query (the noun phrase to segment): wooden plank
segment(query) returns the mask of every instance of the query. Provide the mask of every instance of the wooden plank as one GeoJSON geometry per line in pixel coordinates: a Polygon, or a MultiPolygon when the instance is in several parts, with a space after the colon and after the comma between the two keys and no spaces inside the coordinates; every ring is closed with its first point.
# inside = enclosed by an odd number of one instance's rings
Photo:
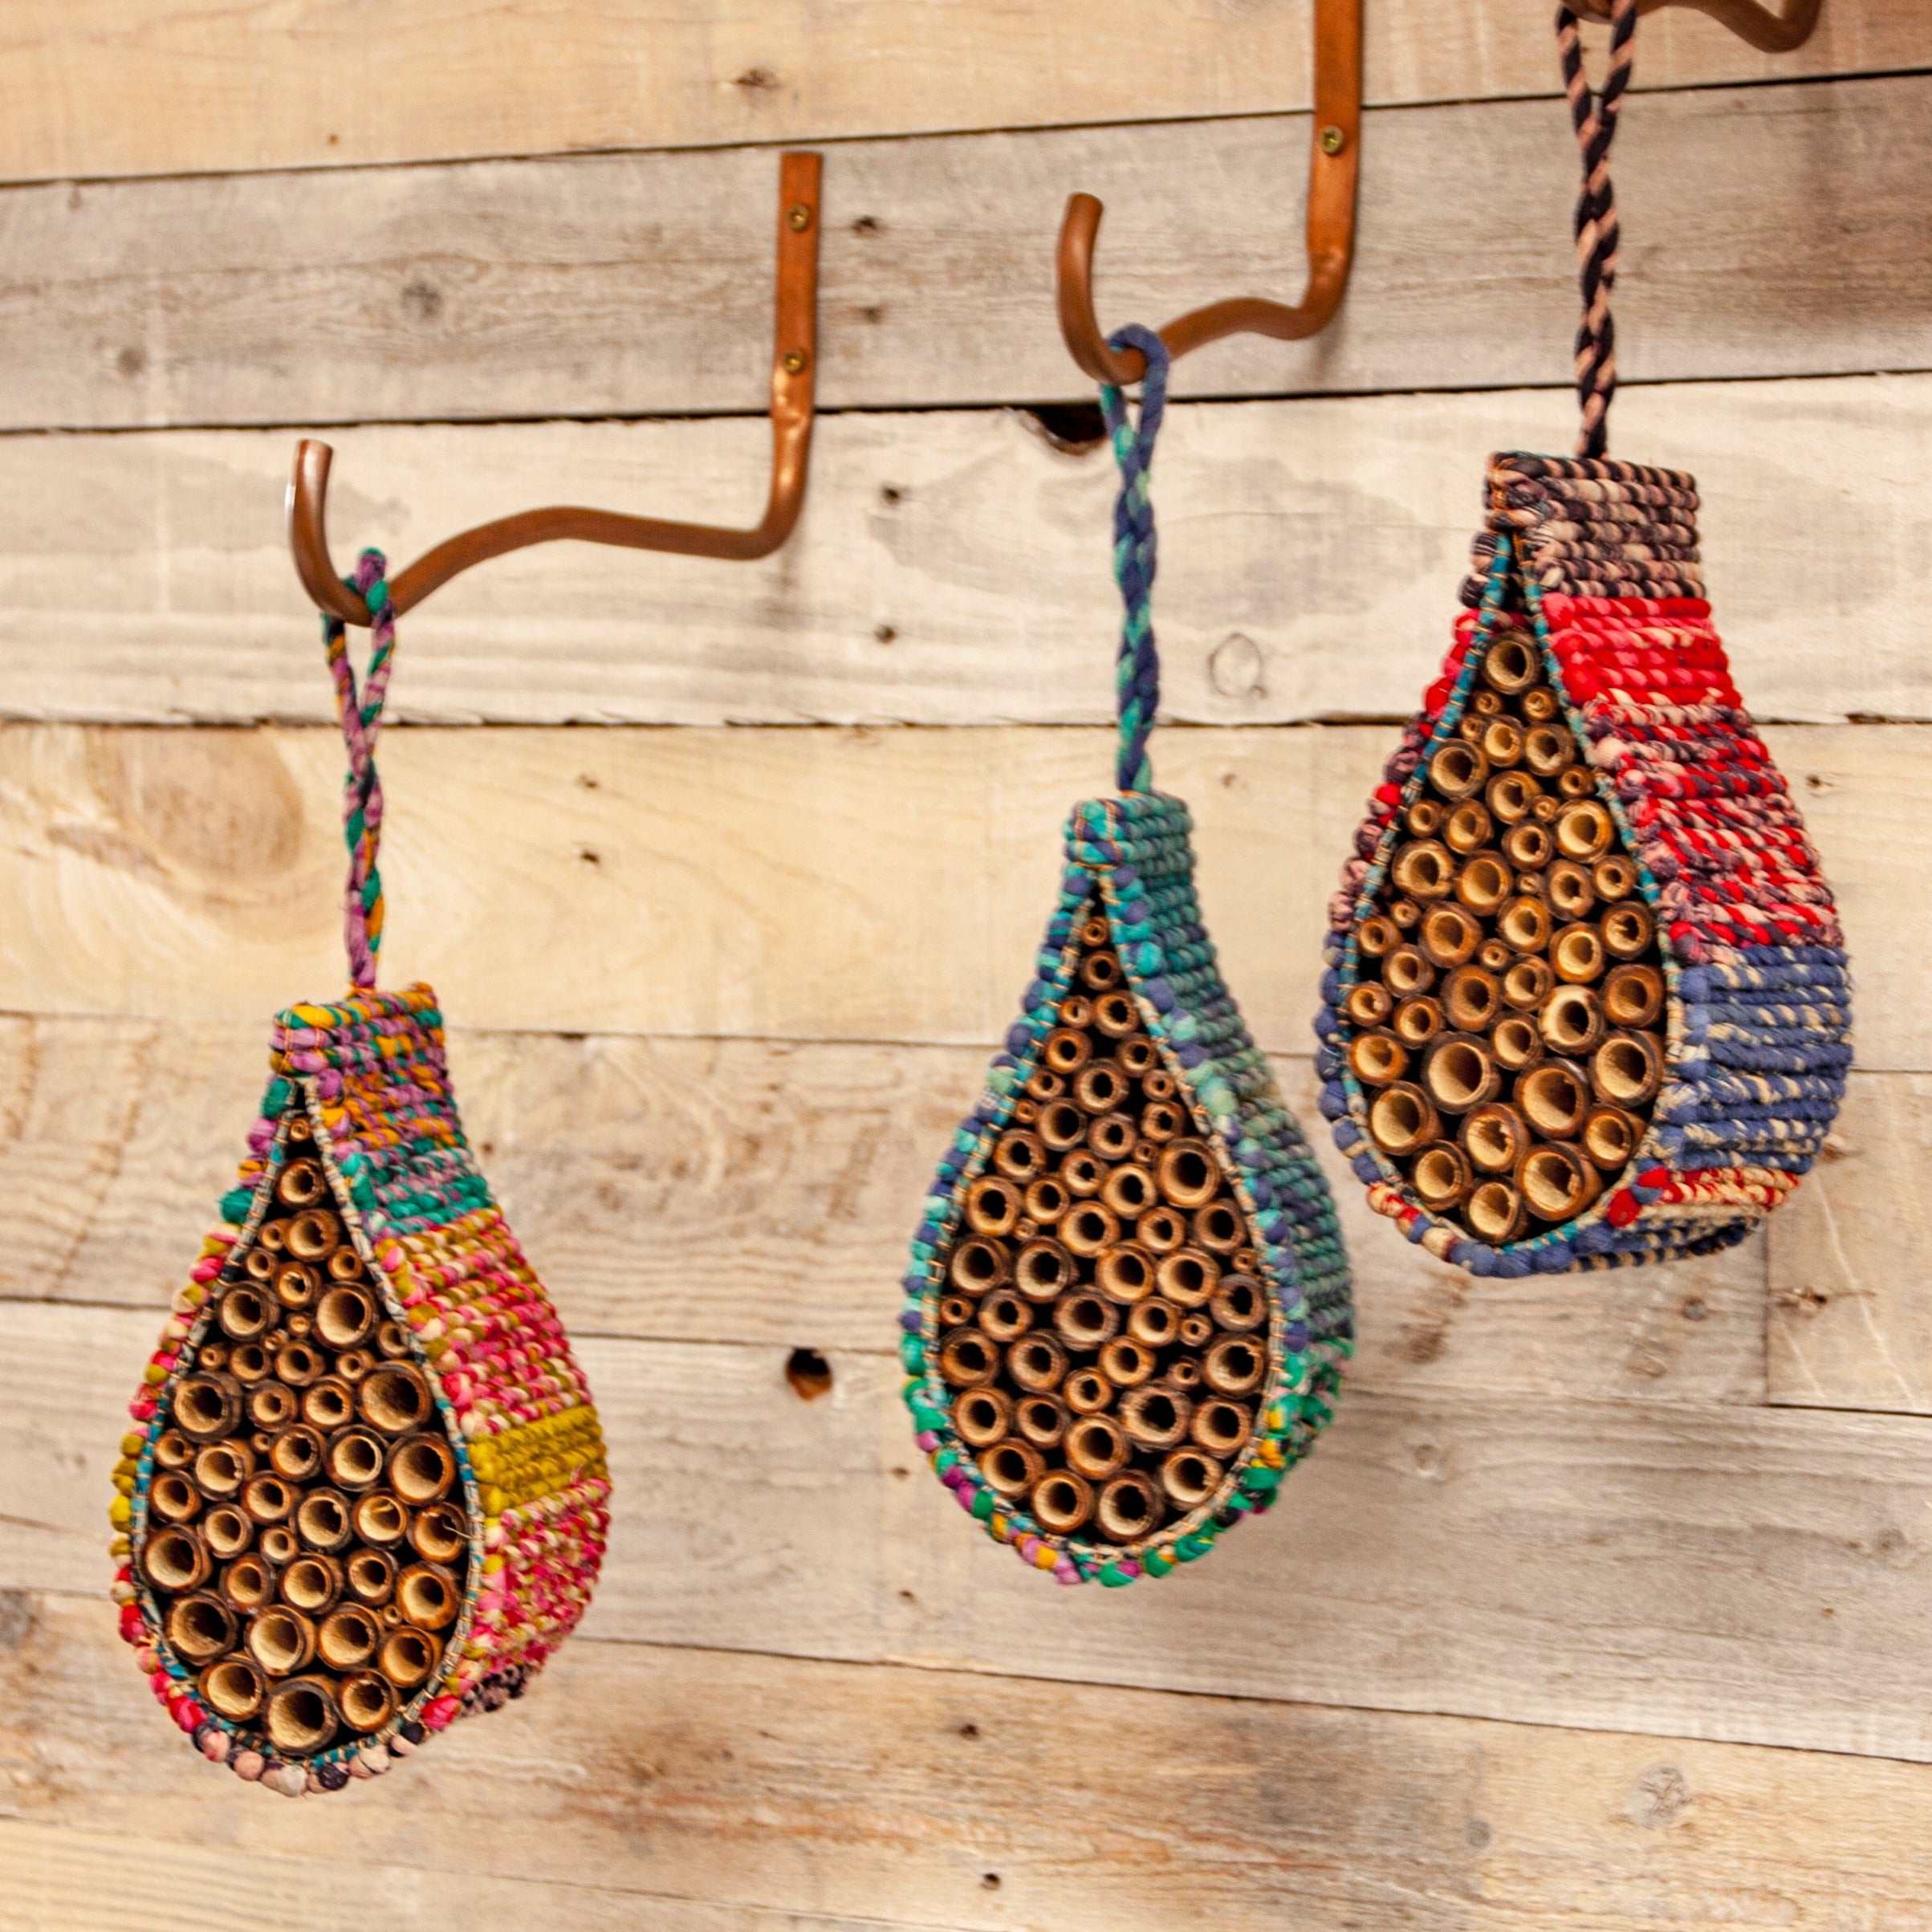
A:
{"type": "MultiPolygon", "coordinates": [[[[833,1352],[832,1393],[804,1402],[786,1385],[783,1348],[583,1338],[578,1348],[611,1444],[616,1511],[609,1556],[585,1629],[604,1638],[742,1649],[1674,1735],[1922,1759],[1932,1757],[1915,1635],[1932,1605],[1932,1571],[1918,1558],[1932,1493],[1932,1424],[1917,1417],[1483,1393],[1345,1393],[1336,1425],[1266,1521],[1243,1529],[1201,1573],[1215,1580],[1081,1596],[1056,1591],[986,1539],[919,1466],[889,1360],[833,1352]]],[[[153,1340],[153,1312],[0,1304],[0,1459],[19,1499],[0,1515],[0,1588],[99,1590],[104,1580],[102,1528],[120,1406],[153,1340]]]]}
{"type": "MultiPolygon", "coordinates": [[[[865,134],[1210,115],[1308,104],[1310,43],[1305,8],[1170,8],[1145,0],[1104,6],[1092,0],[1017,13],[880,0],[827,11],[792,0],[737,14],[703,0],[619,0],[596,7],[396,0],[348,27],[325,6],[256,9],[241,17],[217,0],[75,0],[59,9],[10,0],[0,11],[0,87],[20,106],[0,139],[0,178],[146,174],[754,140],[827,140],[865,134]]],[[[1371,100],[1401,101],[1555,91],[1548,25],[1519,0],[1426,0],[1367,14],[1367,85],[1371,100]]],[[[1636,72],[1639,87],[1897,68],[1928,59],[1925,22],[1910,0],[1834,0],[1812,43],[1796,55],[1771,60],[1701,19],[1647,22],[1636,72]]]]}
{"type": "Polygon", "coordinates": [[[1222,1932],[1282,1926],[1463,1932],[1478,1923],[1742,1929],[1916,1923],[1932,1871],[1924,1846],[1925,1768],[1670,1739],[1010,1682],[951,1674],[580,1643],[566,1648],[526,1701],[452,1731],[382,1794],[292,1807],[238,1796],[223,1775],[195,1764],[155,1714],[95,1605],[17,1599],[13,1642],[0,1652],[0,1753],[23,1768],[0,1834],[0,1882],[22,1932],[116,1932],[134,1918],[169,1932],[205,1925],[208,1901],[246,1885],[266,1908],[295,1896],[312,1932],[544,1922],[716,1932],[851,1932],[889,1925],[1157,1932],[1178,1922],[1222,1932]]]}
{"type": "MultiPolygon", "coordinates": [[[[825,420],[802,527],[777,558],[746,567],[571,544],[523,552],[458,580],[406,620],[391,715],[409,722],[1082,722],[1108,718],[1119,604],[1108,570],[1112,465],[1048,449],[1017,415],[936,413],[825,420]]],[[[1155,604],[1169,716],[1219,725],[1399,714],[1414,704],[1446,648],[1491,449],[1569,447],[1575,412],[1565,394],[1518,393],[1178,407],[1161,445],[1161,570],[1155,604]]],[[[331,721],[332,698],[283,536],[282,498],[292,444],[281,433],[0,438],[0,715],[105,722],[331,721]]],[[[1617,403],[1617,448],[1698,474],[1709,579],[1744,689],[1762,718],[1932,718],[1932,629],[1910,562],[1922,539],[1914,506],[1932,494],[1932,376],[1630,388],[1617,403]]],[[[730,520],[754,515],[768,454],[759,421],[360,429],[342,436],[331,523],[344,564],[365,541],[406,560],[454,530],[531,502],[559,499],[730,520]]]]}
{"type": "Polygon", "coordinates": [[[1924,1074],[1854,1074],[1847,1104],[1818,1171],[1772,1226],[1767,1357],[1769,1400],[1793,1405],[1932,1413],[1932,1294],[1923,1262],[1932,1226],[1924,1179],[1932,1138],[1932,1082],[1924,1074]]]}
{"type": "MultiPolygon", "coordinates": [[[[451,1049],[466,1122],[494,1186],[576,1332],[886,1353],[893,1340],[881,1304],[902,1269],[911,1214],[940,1148],[978,1087],[985,1050],[490,1034],[460,1031],[451,1049]]],[[[164,1308],[233,1169],[264,1076],[260,1028],[195,1027],[162,1031],[152,1022],[17,1019],[0,1023],[0,1297],[164,1308]]],[[[1371,1211],[1316,1120],[1312,1066],[1303,1059],[1277,1062],[1286,1092],[1317,1135],[1351,1243],[1363,1340],[1353,1374],[1360,1386],[1742,1401],[1762,1399],[1765,1271],[1761,1245],[1682,1267],[1609,1275],[1589,1295],[1539,1275],[1473,1291],[1466,1277],[1401,1241],[1371,1211]]]]}
{"type": "MultiPolygon", "coordinates": [[[[398,731],[385,738],[385,980],[431,979],[458,1021],[485,1029],[967,1043],[997,1040],[1010,1023],[1055,888],[1067,804],[1104,786],[1113,747],[1101,731],[565,730],[398,731]]],[[[275,1007],[340,984],[340,742],[324,730],[222,731],[0,726],[0,1011],[262,1024],[275,1007]]],[[[1161,781],[1194,806],[1205,916],[1257,1039],[1271,1051],[1308,1051],[1328,893],[1394,732],[1379,727],[1169,732],[1154,750],[1161,781]]],[[[1932,857],[1920,799],[1932,785],[1932,733],[1912,726],[1782,727],[1767,734],[1808,812],[1859,961],[1865,1064],[1894,1071],[1932,1067],[1932,1019],[1916,997],[1918,908],[1896,885],[1932,857]]]]}
{"type": "MultiPolygon", "coordinates": [[[[0,295],[10,356],[0,380],[0,428],[115,427],[763,411],[769,391],[773,153],[748,148],[422,168],[19,186],[0,193],[0,232],[20,270],[0,295]]],[[[1303,114],[1148,124],[1137,108],[1132,125],[840,145],[827,156],[819,398],[826,409],[1006,404],[1092,393],[1062,347],[1052,314],[1051,244],[1070,187],[1095,192],[1108,205],[1096,284],[1103,316],[1157,322],[1216,294],[1300,287],[1308,120],[1303,114]]],[[[1932,223],[1921,188],[1932,163],[1932,75],[1654,96],[1625,117],[1616,179],[1630,251],[1620,296],[1619,359],[1626,381],[1894,371],[1932,367],[1932,223]]],[[[1175,372],[1174,393],[1196,397],[1566,384],[1577,299],[1568,237],[1578,161],[1556,104],[1518,99],[1371,113],[1365,125],[1359,248],[1340,323],[1301,345],[1240,339],[1193,355],[1175,372]]],[[[1932,20],[1920,18],[1921,64],[1932,65],[1932,20]]],[[[750,465],[739,494],[761,501],[750,465]]]]}

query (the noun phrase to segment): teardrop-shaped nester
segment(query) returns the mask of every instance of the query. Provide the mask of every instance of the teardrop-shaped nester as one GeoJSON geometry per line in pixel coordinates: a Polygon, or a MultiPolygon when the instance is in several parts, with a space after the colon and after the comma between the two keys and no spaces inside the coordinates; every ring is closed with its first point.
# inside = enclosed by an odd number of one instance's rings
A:
{"type": "Polygon", "coordinates": [[[1351,1333],[1347,1276],[1327,1187],[1223,986],[1194,901],[1185,807],[1149,794],[1080,806],[1069,828],[1069,868],[1024,1015],[994,1064],[989,1090],[941,1169],[907,1279],[906,1393],[922,1446],[961,1503],[1030,1563],[1067,1581],[1123,1583],[1202,1555],[1221,1529],[1262,1508],[1328,1417],[1351,1333]]]}
{"type": "Polygon", "coordinates": [[[1344,880],[1322,1015],[1324,1105],[1377,1206],[1438,1255],[1482,1272],[1515,1273],[1707,1251],[1736,1241],[1797,1184],[1836,1112],[1849,1057],[1849,983],[1836,914],[1788,791],[1743,711],[1701,594],[1690,478],[1599,459],[1495,458],[1491,529],[1477,543],[1480,572],[1443,677],[1389,767],[1344,880]]]}
{"type": "Polygon", "coordinates": [[[126,1527],[123,1633],[140,1647],[157,1692],[205,1754],[292,1796],[381,1770],[466,1709],[493,1708],[514,1694],[582,1613],[604,1546],[608,1489],[598,1424],[559,1324],[469,1157],[450,1097],[433,997],[422,987],[283,1015],[271,1088],[249,1161],[148,1372],[117,1478],[116,1527],[126,1527]]]}

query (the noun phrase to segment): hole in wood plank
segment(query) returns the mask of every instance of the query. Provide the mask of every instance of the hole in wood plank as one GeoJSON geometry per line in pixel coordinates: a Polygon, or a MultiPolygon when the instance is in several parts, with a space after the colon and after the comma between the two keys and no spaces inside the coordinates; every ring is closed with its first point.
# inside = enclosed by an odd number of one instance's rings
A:
{"type": "Polygon", "coordinates": [[[1036,405],[1021,409],[1019,413],[1029,428],[1051,447],[1064,454],[1082,457],[1104,445],[1106,440],[1105,421],[1096,402],[1036,405]]]}
{"type": "Polygon", "coordinates": [[[830,1364],[819,1351],[806,1348],[796,1348],[791,1352],[785,1368],[786,1377],[801,1400],[811,1401],[829,1393],[834,1383],[830,1364]]]}

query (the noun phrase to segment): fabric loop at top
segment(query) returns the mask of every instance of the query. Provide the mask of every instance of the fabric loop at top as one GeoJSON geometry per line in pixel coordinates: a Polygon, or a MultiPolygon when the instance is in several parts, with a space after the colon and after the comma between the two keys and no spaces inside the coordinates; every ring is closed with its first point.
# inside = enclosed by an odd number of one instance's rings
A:
{"type": "Polygon", "coordinates": [[[348,653],[346,627],[341,619],[324,614],[322,621],[326,656],[335,681],[338,717],[348,759],[344,791],[344,836],[350,858],[344,901],[344,938],[352,989],[373,988],[384,921],[384,895],[377,863],[384,798],[375,762],[375,751],[396,646],[395,622],[382,552],[371,548],[362,552],[354,574],[344,580],[364,599],[371,614],[372,656],[360,691],[348,653]]]}
{"type": "Polygon", "coordinates": [[[1108,338],[1111,349],[1138,349],[1146,360],[1137,421],[1130,420],[1125,393],[1113,384],[1100,385],[1100,402],[1121,482],[1115,506],[1113,570],[1125,606],[1116,668],[1116,698],[1119,726],[1116,786],[1121,792],[1151,791],[1153,780],[1147,748],[1159,700],[1159,661],[1151,618],[1151,592],[1156,571],[1156,535],[1148,482],[1155,443],[1162,421],[1170,357],[1159,334],[1143,326],[1129,324],[1108,338]]]}

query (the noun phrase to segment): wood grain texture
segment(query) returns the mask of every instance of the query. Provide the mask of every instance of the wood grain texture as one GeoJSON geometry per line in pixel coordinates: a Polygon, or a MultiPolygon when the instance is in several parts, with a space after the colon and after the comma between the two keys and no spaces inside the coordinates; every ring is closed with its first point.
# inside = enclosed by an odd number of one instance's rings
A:
{"type": "Polygon", "coordinates": [[[267,1902],[297,1899],[310,1932],[464,1926],[489,1932],[542,1922],[658,1932],[848,1932],[893,1926],[1069,1932],[1296,1928],[1458,1932],[1491,1925],[1815,1932],[1919,1926],[1931,1872],[1921,1829],[1929,1775],[1923,1767],[1670,1739],[1023,1682],[961,1674],[593,1644],[567,1645],[526,1701],[452,1731],[397,1782],[322,1804],[274,1804],[193,1761],[153,1711],[97,1605],[14,1597],[0,1653],[0,1754],[12,1771],[0,1861],[10,1932],[117,1932],[133,1918],[168,1932],[205,1926],[208,1901],[245,1872],[267,1902]]]}
{"type": "MultiPolygon", "coordinates": [[[[386,984],[429,978],[461,1023],[486,1029],[990,1043],[1010,1025],[1056,885],[1065,810],[1109,773],[1110,734],[1088,730],[490,730],[397,731],[384,739],[386,984]]],[[[6,726],[0,742],[0,1011],[262,1023],[279,1007],[340,985],[340,741],[323,729],[226,731],[6,726]]],[[[1167,732],[1153,748],[1159,781],[1193,805],[1205,916],[1255,1038],[1271,1051],[1308,1050],[1328,893],[1394,732],[1392,726],[1167,732]]],[[[1878,1071],[1932,1068],[1932,1017],[1917,998],[1919,906],[1896,888],[1932,858],[1921,799],[1932,784],[1932,733],[1917,726],[1788,727],[1766,734],[1804,807],[1841,903],[1860,977],[1862,1063],[1878,1071]]]]}
{"type": "MultiPolygon", "coordinates": [[[[938,412],[824,420],[802,526],[784,551],[754,566],[555,544],[507,558],[455,581],[405,622],[391,716],[411,722],[1073,722],[1107,719],[1119,609],[1108,565],[1113,466],[1050,450],[1018,415],[938,412]]],[[[1177,407],[1161,441],[1157,494],[1162,547],[1156,603],[1166,714],[1179,720],[1243,725],[1404,713],[1416,702],[1446,646],[1491,449],[1568,448],[1575,412],[1566,394],[1515,393],[1177,407]]],[[[283,536],[282,498],[293,443],[283,435],[242,432],[0,440],[0,715],[105,722],[330,720],[331,692],[283,536]]],[[[1932,718],[1932,627],[1919,587],[1932,543],[1932,376],[1628,389],[1617,404],[1617,449],[1694,470],[1714,607],[1750,703],[1765,718],[1932,718]]],[[[331,523],[341,566],[374,542],[399,566],[458,528],[545,500],[742,522],[756,515],[768,453],[762,422],[356,429],[340,437],[331,523]]]]}
{"type": "MultiPolygon", "coordinates": [[[[19,186],[0,193],[0,234],[14,269],[0,288],[0,323],[11,351],[0,376],[0,427],[75,428],[763,412],[769,393],[775,155],[761,148],[417,168],[19,186]]],[[[1150,124],[1137,110],[1132,125],[839,145],[826,155],[818,399],[825,409],[1004,404],[1091,394],[1062,345],[1052,309],[1051,245],[1071,188],[1097,193],[1109,209],[1097,257],[1096,299],[1104,323],[1161,321],[1211,298],[1254,291],[1295,299],[1304,277],[1302,204],[1310,124],[1301,114],[1150,124]]],[[[1651,96],[1624,117],[1616,179],[1627,246],[1618,305],[1619,363],[1626,382],[1932,368],[1932,221],[1922,188],[1932,163],[1932,75],[1651,96]]],[[[1557,102],[1523,99],[1370,113],[1365,124],[1358,245],[1348,299],[1337,323],[1306,344],[1234,340],[1190,356],[1175,372],[1176,395],[1206,396],[1566,385],[1577,299],[1569,234],[1578,162],[1557,102]]],[[[1921,59],[1932,66],[1932,18],[1920,20],[1921,59]]]]}
{"type": "MultiPolygon", "coordinates": [[[[1344,1393],[1336,1422],[1265,1521],[1246,1527],[1173,1588],[1060,1592],[983,1538],[923,1468],[897,1397],[897,1365],[877,1356],[832,1353],[832,1392],[807,1403],[787,1389],[783,1348],[624,1341],[584,1335],[577,1346],[610,1442],[615,1500],[610,1554],[585,1630],[602,1637],[1546,1723],[1910,1758],[1932,1758],[1918,1631],[1931,1607],[1932,1422],[1914,1417],[1482,1393],[1344,1393]]],[[[96,1590],[103,1585],[104,1503],[123,1404],[157,1332],[154,1312],[0,1303],[0,1458],[22,1501],[0,1517],[0,1588],[96,1590]]]]}
{"type": "MultiPolygon", "coordinates": [[[[451,1043],[454,1076],[470,1140],[523,1243],[579,1333],[889,1353],[892,1306],[917,1202],[944,1141],[978,1088],[985,1050],[459,1032],[451,1043]]],[[[150,1021],[0,1021],[0,1297],[165,1308],[234,1167],[265,1073],[261,1027],[162,1028],[150,1021]]],[[[1580,1297],[1574,1283],[1535,1277],[1483,1287],[1409,1245],[1373,1214],[1316,1121],[1310,1063],[1278,1061],[1285,1092],[1316,1134],[1349,1240],[1363,1343],[1352,1373],[1356,1385],[1721,1401],[1762,1400],[1765,1270],[1761,1243],[1705,1261],[1609,1275],[1580,1297]]]]}
{"type": "MultiPolygon", "coordinates": [[[[397,0],[377,7],[318,0],[236,7],[220,0],[10,0],[0,11],[0,87],[18,107],[0,139],[0,178],[221,171],[642,146],[659,147],[1222,114],[1307,105],[1310,93],[1308,9],[1275,0],[1242,7],[1071,0],[1044,10],[931,6],[913,0],[869,0],[829,10],[794,0],[737,11],[705,0],[616,0],[593,8],[535,0],[492,5],[397,0]]],[[[1399,102],[1556,91],[1548,24],[1519,0],[1426,0],[1367,13],[1367,86],[1370,100],[1399,102]]],[[[1914,0],[1834,0],[1812,43],[1796,55],[1769,59],[1697,17],[1646,22],[1636,84],[1641,87],[1889,69],[1926,63],[1932,46],[1914,0]]]]}

